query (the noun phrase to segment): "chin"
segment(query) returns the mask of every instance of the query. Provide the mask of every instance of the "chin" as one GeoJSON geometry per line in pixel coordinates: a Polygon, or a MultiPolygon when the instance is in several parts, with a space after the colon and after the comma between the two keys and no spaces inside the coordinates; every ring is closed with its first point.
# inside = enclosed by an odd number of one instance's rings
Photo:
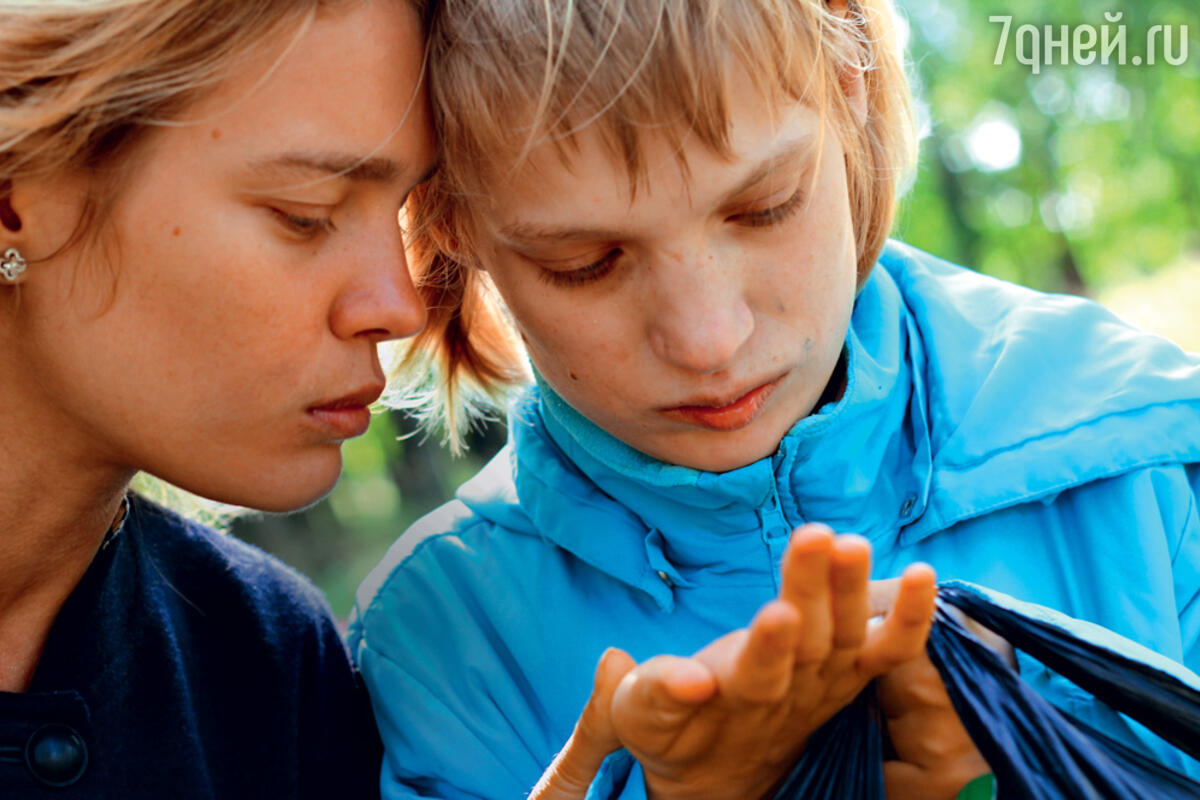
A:
{"type": "Polygon", "coordinates": [[[701,440],[687,447],[675,448],[665,456],[654,456],[662,461],[701,471],[719,473],[733,471],[773,455],[778,448],[782,436],[768,438],[767,442],[758,441],[758,437],[738,436],[749,431],[744,430],[727,433],[704,433],[701,440]],[[710,437],[736,437],[723,440],[710,437]]]}
{"type": "Polygon", "coordinates": [[[340,448],[332,448],[332,453],[322,453],[320,457],[294,458],[282,462],[246,463],[243,469],[226,471],[215,481],[193,488],[186,484],[183,488],[218,502],[271,513],[285,513],[299,510],[317,503],[329,494],[340,477],[342,462],[340,448]]]}

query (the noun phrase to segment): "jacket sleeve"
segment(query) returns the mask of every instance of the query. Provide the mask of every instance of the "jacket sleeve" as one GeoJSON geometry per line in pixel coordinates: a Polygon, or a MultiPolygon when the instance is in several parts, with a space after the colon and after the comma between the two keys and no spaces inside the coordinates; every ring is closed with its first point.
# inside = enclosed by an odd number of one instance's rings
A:
{"type": "MultiPolygon", "coordinates": [[[[1156,470],[1165,485],[1156,508],[1135,508],[1135,514],[1159,514],[1169,530],[1177,532],[1173,540],[1169,542],[1180,637],[1178,644],[1184,666],[1193,672],[1200,672],[1200,516],[1197,498],[1200,494],[1200,464],[1156,470]]],[[[1017,651],[1018,667],[1022,678],[1053,704],[1098,729],[1195,780],[1200,780],[1200,763],[1171,747],[1141,725],[1114,711],[1083,690],[1027,655],[1017,651]]]]}
{"type": "MultiPolygon", "coordinates": [[[[470,718],[451,709],[453,701],[422,685],[407,669],[364,644],[360,637],[356,651],[369,687],[385,752],[380,779],[381,795],[385,800],[501,800],[525,797],[544,765],[536,765],[531,774],[527,747],[522,746],[522,731],[512,728],[501,730],[493,725],[484,738],[476,729],[487,722],[480,717],[470,718]],[[496,742],[509,742],[508,748],[497,747],[496,742]]],[[[640,766],[623,750],[607,759],[587,795],[587,800],[646,800],[640,766]]]]}
{"type": "Polygon", "coordinates": [[[1175,591],[1179,608],[1180,629],[1184,664],[1194,672],[1200,673],[1200,498],[1200,463],[1185,467],[1190,490],[1187,508],[1183,515],[1182,531],[1173,558],[1173,570],[1175,578],[1175,591]]]}

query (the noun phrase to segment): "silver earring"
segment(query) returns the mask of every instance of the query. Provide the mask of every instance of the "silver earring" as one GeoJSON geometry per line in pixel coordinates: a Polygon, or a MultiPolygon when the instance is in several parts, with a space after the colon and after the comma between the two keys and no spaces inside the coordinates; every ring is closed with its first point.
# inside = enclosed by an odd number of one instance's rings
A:
{"type": "Polygon", "coordinates": [[[4,252],[2,261],[0,259],[0,276],[2,276],[5,282],[12,283],[16,283],[27,267],[27,261],[16,248],[9,248],[4,252]]]}

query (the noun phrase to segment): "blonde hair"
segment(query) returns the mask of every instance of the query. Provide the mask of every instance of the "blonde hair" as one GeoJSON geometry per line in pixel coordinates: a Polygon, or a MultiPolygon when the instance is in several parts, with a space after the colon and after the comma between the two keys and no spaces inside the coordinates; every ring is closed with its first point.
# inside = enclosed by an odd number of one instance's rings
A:
{"type": "Polygon", "coordinates": [[[404,348],[390,402],[417,412],[427,426],[442,426],[455,448],[472,416],[525,380],[524,357],[497,298],[479,271],[461,263],[473,258],[472,207],[487,195],[487,180],[502,180],[520,167],[535,146],[551,140],[568,161],[574,134],[593,125],[628,172],[632,194],[645,176],[640,132],[651,129],[681,151],[683,138],[690,134],[719,155],[730,155],[730,77],[740,67],[768,102],[803,101],[814,105],[839,137],[846,153],[847,183],[857,248],[859,283],[865,281],[891,229],[901,182],[915,164],[915,124],[890,0],[848,0],[845,15],[829,10],[823,0],[443,0],[432,16],[429,45],[431,94],[444,155],[440,172],[413,193],[408,206],[410,265],[430,312],[426,329],[404,348]],[[856,75],[862,75],[868,116],[859,122],[842,87],[856,75]]]}

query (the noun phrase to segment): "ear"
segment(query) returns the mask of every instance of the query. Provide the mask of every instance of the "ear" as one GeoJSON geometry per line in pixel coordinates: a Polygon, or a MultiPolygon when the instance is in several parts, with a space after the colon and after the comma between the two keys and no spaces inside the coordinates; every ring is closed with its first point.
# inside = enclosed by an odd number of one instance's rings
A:
{"type": "MultiPolygon", "coordinates": [[[[856,121],[861,125],[865,125],[868,113],[865,83],[862,69],[855,69],[848,72],[844,72],[839,75],[839,84],[855,116],[856,121]]],[[[852,14],[858,16],[861,12],[855,0],[826,0],[827,9],[833,14],[845,19],[852,14]]]]}
{"type": "Polygon", "coordinates": [[[22,252],[24,237],[19,236],[24,224],[14,206],[12,180],[0,181],[0,238],[0,285],[9,286],[24,282],[28,263],[22,252]]]}
{"type": "Polygon", "coordinates": [[[12,204],[12,184],[11,180],[0,181],[0,224],[10,233],[19,233],[23,225],[22,221],[12,204]]]}
{"type": "Polygon", "coordinates": [[[0,181],[0,248],[15,247],[30,258],[42,259],[60,249],[70,238],[80,223],[88,194],[88,184],[86,179],[65,175],[57,175],[44,178],[21,178],[0,181]]]}

